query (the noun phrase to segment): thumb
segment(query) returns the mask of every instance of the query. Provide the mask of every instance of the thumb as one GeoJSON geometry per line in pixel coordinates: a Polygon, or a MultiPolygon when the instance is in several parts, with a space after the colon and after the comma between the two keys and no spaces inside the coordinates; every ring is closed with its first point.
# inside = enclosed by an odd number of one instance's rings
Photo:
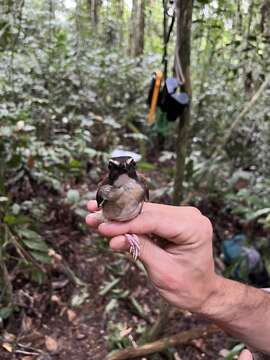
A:
{"type": "Polygon", "coordinates": [[[248,350],[246,349],[242,351],[238,359],[239,360],[253,360],[253,358],[252,353],[248,350]]]}
{"type": "MultiPolygon", "coordinates": [[[[142,262],[146,265],[146,267],[152,268],[156,268],[159,264],[164,263],[167,257],[168,257],[168,253],[164,250],[158,246],[148,237],[143,235],[139,235],[138,237],[140,244],[140,248],[139,257],[142,262]]],[[[110,246],[113,251],[117,251],[121,252],[125,251],[129,251],[130,245],[127,239],[124,235],[118,235],[120,236],[113,237],[110,242],[110,246]]]]}

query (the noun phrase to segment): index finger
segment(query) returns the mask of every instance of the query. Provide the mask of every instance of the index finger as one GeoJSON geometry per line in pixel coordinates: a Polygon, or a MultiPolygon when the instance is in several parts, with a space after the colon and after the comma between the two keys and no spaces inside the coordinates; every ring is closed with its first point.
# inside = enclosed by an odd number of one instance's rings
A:
{"type": "Polygon", "coordinates": [[[90,200],[87,204],[87,208],[90,212],[94,212],[98,210],[98,205],[96,200],[90,200]]]}
{"type": "Polygon", "coordinates": [[[163,238],[165,238],[174,242],[184,237],[187,238],[191,237],[195,226],[195,230],[198,221],[196,221],[201,214],[197,209],[190,207],[180,207],[150,203],[145,203],[141,214],[131,221],[120,223],[119,222],[103,223],[99,225],[98,230],[105,236],[111,237],[128,233],[143,234],[154,234],[163,238]],[[193,227],[189,226],[193,223],[193,227]]]}

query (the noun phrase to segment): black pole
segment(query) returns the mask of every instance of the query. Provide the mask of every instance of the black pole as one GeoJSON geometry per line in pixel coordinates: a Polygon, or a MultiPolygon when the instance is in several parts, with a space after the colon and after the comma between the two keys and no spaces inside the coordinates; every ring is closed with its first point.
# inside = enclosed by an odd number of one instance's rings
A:
{"type": "Polygon", "coordinates": [[[167,68],[168,64],[167,53],[167,45],[168,41],[167,36],[168,38],[168,34],[167,27],[168,29],[167,14],[167,0],[163,0],[163,57],[162,62],[164,66],[164,79],[168,78],[167,77],[167,68]]]}

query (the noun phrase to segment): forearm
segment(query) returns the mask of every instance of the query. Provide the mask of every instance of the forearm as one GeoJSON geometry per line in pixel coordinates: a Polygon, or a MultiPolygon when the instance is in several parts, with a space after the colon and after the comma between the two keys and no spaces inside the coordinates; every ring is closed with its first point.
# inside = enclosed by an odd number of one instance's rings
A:
{"type": "Polygon", "coordinates": [[[201,313],[215,322],[227,332],[243,341],[248,345],[258,350],[270,355],[270,294],[262,290],[247,286],[240,283],[219,277],[217,277],[215,289],[209,298],[209,301],[203,307],[201,313]]]}

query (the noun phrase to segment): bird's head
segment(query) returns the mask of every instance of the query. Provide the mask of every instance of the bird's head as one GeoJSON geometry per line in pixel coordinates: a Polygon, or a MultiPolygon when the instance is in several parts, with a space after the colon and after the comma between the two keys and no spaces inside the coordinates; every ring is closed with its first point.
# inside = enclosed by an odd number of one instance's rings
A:
{"type": "Polygon", "coordinates": [[[109,178],[111,182],[114,182],[119,176],[123,174],[126,174],[131,178],[137,179],[136,167],[136,163],[132,157],[127,156],[123,156],[121,157],[115,157],[110,159],[109,162],[108,166],[109,172],[109,178]]]}

